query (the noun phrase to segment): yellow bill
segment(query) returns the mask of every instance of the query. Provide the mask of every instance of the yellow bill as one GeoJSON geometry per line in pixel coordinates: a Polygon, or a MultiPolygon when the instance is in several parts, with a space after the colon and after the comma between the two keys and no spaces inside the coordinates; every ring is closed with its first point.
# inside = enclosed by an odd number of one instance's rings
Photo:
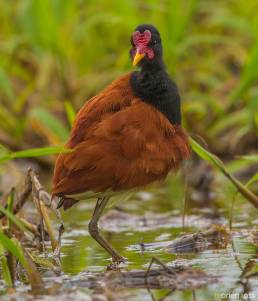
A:
{"type": "Polygon", "coordinates": [[[135,66],[144,58],[145,54],[143,53],[136,52],[136,53],[133,60],[133,66],[135,66]]]}

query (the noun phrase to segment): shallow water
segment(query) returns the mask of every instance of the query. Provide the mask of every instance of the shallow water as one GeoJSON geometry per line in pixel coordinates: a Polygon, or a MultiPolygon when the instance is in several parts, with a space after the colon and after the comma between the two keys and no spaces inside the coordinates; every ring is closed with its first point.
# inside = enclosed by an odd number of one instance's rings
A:
{"type": "MultiPolygon", "coordinates": [[[[126,264],[122,265],[122,270],[147,270],[152,257],[156,257],[169,266],[191,266],[202,269],[209,275],[218,276],[218,283],[210,284],[194,291],[176,291],[170,296],[162,298],[170,293],[168,289],[147,290],[147,288],[126,288],[112,292],[113,296],[111,300],[145,301],[150,300],[197,300],[201,301],[226,299],[231,292],[230,299],[239,300],[258,300],[258,278],[241,279],[241,274],[251,265],[256,266],[256,273],[258,264],[257,245],[252,241],[250,233],[256,229],[258,224],[257,213],[249,204],[242,200],[238,200],[234,210],[232,238],[224,249],[211,248],[198,252],[191,252],[176,254],[169,253],[166,248],[171,241],[183,235],[206,230],[213,224],[228,225],[229,212],[225,207],[230,208],[231,200],[221,200],[215,204],[188,205],[183,227],[182,210],[183,188],[178,178],[169,181],[166,187],[155,188],[147,192],[142,192],[133,196],[130,201],[115,203],[116,208],[109,208],[102,218],[100,224],[102,233],[121,255],[127,259],[126,264]],[[226,203],[228,206],[219,206],[226,203]]],[[[96,201],[81,202],[63,214],[65,225],[65,231],[62,241],[61,257],[63,274],[59,276],[47,269],[42,271],[44,280],[50,288],[56,282],[59,288],[58,295],[36,297],[45,300],[60,300],[79,300],[91,300],[92,293],[96,294],[92,280],[94,276],[105,271],[110,259],[106,252],[89,236],[87,225],[96,201]]],[[[26,293],[28,288],[18,283],[18,295],[17,300],[26,300],[35,298],[26,293]]],[[[101,298],[93,300],[110,300],[101,298]]],[[[6,300],[10,300],[10,297],[5,296],[6,300]]]]}
{"type": "MultiPolygon", "coordinates": [[[[123,268],[127,270],[136,269],[147,269],[152,257],[157,257],[169,266],[182,265],[198,267],[210,274],[218,276],[218,283],[196,290],[195,295],[196,300],[220,300],[226,298],[230,292],[237,293],[230,298],[249,300],[258,300],[258,277],[249,278],[248,283],[238,284],[241,274],[247,263],[253,261],[257,266],[257,246],[250,242],[249,235],[251,229],[257,228],[257,214],[249,204],[242,203],[234,209],[234,213],[232,239],[224,250],[215,249],[183,254],[168,254],[165,249],[166,245],[176,238],[183,234],[204,230],[213,224],[228,224],[228,212],[224,209],[211,209],[207,207],[189,209],[185,218],[185,226],[183,230],[182,226],[181,193],[171,195],[170,188],[148,193],[142,193],[135,196],[128,202],[117,204],[120,211],[109,210],[103,217],[101,223],[102,232],[108,240],[128,261],[123,268]]],[[[110,258],[106,253],[89,235],[87,231],[87,224],[94,206],[94,202],[80,204],[63,214],[66,226],[66,232],[63,238],[62,259],[63,270],[70,280],[74,280],[74,286],[78,281],[78,287],[81,287],[79,280],[87,278],[86,272],[100,272],[105,271],[110,258]]],[[[125,294],[126,300],[153,300],[151,294],[145,289],[128,289],[121,292],[125,294]]],[[[189,291],[174,292],[173,297],[168,297],[164,300],[194,300],[193,292],[189,291]]],[[[168,290],[154,290],[153,295],[157,300],[168,293],[168,290]]]]}

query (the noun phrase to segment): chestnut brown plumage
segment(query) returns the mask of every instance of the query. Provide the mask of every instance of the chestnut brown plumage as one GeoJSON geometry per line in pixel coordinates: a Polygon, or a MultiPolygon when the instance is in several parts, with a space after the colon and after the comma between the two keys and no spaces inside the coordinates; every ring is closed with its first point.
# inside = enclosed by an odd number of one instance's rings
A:
{"type": "Polygon", "coordinates": [[[98,199],[89,228],[90,233],[110,254],[113,260],[119,262],[124,259],[99,235],[97,223],[108,201],[109,197],[116,193],[121,193],[143,187],[153,182],[163,180],[171,170],[177,170],[182,160],[188,158],[190,153],[187,136],[181,125],[180,98],[175,85],[170,79],[165,70],[162,60],[162,51],[160,37],[158,31],[152,25],[139,25],[133,35],[131,55],[135,63],[141,66],[141,71],[130,73],[117,79],[99,94],[86,102],[77,115],[68,141],[66,146],[73,151],[60,154],[56,162],[53,180],[52,195],[60,198],[59,205],[67,209],[79,200],[96,195],[98,199]]]}

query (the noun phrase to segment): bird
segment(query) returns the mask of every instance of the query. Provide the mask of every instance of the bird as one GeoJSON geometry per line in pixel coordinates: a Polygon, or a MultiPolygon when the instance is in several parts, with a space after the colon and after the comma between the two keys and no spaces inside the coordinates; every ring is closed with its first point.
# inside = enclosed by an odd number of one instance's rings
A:
{"type": "Polygon", "coordinates": [[[110,255],[114,263],[120,263],[126,261],[99,232],[98,222],[111,197],[140,190],[155,182],[162,182],[171,171],[177,171],[183,161],[189,158],[191,153],[188,134],[181,124],[181,101],[177,86],[167,73],[163,58],[163,51],[161,37],[157,28],[150,24],[141,24],[135,28],[131,36],[131,47],[129,53],[133,65],[136,69],[116,79],[98,94],[87,101],[78,112],[75,118],[68,141],[65,145],[71,151],[60,153],[57,158],[54,169],[52,184],[52,197],[58,199],[57,207],[66,210],[78,202],[92,198],[96,198],[96,204],[88,228],[89,233],[110,255]]]}

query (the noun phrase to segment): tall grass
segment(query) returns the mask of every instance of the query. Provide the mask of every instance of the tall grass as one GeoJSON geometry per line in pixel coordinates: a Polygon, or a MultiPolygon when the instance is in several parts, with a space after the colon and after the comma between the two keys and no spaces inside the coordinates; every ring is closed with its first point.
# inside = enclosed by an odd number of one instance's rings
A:
{"type": "Polygon", "coordinates": [[[16,278],[16,260],[20,263],[25,270],[27,279],[34,293],[41,293],[44,291],[44,287],[42,279],[33,261],[29,257],[27,252],[13,234],[13,224],[21,231],[22,235],[26,235],[32,239],[31,233],[30,232],[19,218],[12,213],[13,206],[14,200],[14,190],[12,190],[8,198],[7,205],[7,210],[0,205],[0,212],[6,216],[7,220],[7,228],[0,225],[0,259],[3,276],[3,278],[7,287],[14,287],[16,278]]]}
{"type": "Polygon", "coordinates": [[[201,135],[209,144],[212,151],[228,158],[229,155],[254,153],[256,145],[254,141],[258,132],[258,88],[257,84],[258,36],[257,1],[250,0],[247,5],[245,0],[225,1],[186,0],[150,1],[106,1],[23,0],[15,2],[0,1],[1,40],[0,45],[0,143],[5,147],[0,150],[0,158],[2,162],[17,158],[51,154],[59,151],[59,146],[66,141],[75,113],[87,99],[96,93],[117,76],[132,69],[128,54],[130,34],[138,23],[153,23],[159,28],[163,39],[165,61],[169,71],[178,83],[182,97],[184,124],[190,132],[201,135]]]}
{"type": "Polygon", "coordinates": [[[128,53],[130,33],[138,23],[144,22],[156,24],[162,33],[165,58],[169,71],[174,75],[182,93],[186,123],[202,134],[207,128],[211,128],[206,138],[218,137],[224,130],[233,127],[236,131],[246,123],[246,128],[238,139],[251,132],[257,132],[257,82],[258,43],[257,18],[253,13],[257,5],[255,0],[248,1],[249,10],[245,8],[246,2],[242,0],[215,3],[206,1],[186,0],[182,1],[176,0],[159,3],[155,1],[124,1],[122,6],[121,1],[94,1],[24,0],[15,3],[0,1],[1,34],[0,55],[0,86],[1,90],[0,107],[0,142],[22,149],[32,146],[40,147],[46,144],[59,144],[66,140],[68,128],[65,124],[71,121],[66,113],[68,102],[73,110],[77,110],[87,98],[96,93],[116,76],[131,69],[128,53]],[[220,116],[230,112],[232,116],[230,125],[220,116]],[[239,110],[244,111],[246,116],[243,120],[239,110]],[[197,125],[192,122],[192,118],[201,122],[197,125]],[[232,86],[225,92],[219,92],[227,89],[227,84],[232,86]],[[39,139],[29,139],[33,135],[39,139]],[[233,104],[237,109],[231,110],[233,104]]]}

